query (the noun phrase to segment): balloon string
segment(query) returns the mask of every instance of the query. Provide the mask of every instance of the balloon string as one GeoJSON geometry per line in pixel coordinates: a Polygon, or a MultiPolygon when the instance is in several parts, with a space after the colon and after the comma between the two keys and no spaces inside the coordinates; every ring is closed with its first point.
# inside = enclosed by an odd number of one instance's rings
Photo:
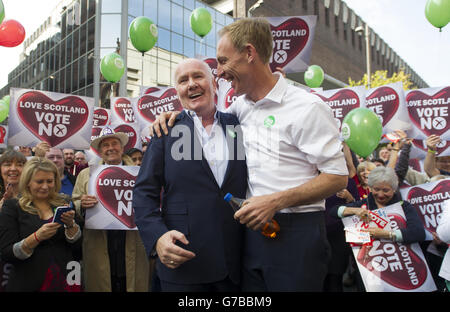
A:
{"type": "Polygon", "coordinates": [[[203,56],[206,56],[206,42],[205,45],[205,51],[203,54],[202,50],[202,46],[204,42],[204,37],[199,37],[202,39],[199,42],[199,53],[197,53],[203,56]]]}
{"type": "Polygon", "coordinates": [[[145,55],[143,51],[142,53],[142,58],[141,73],[141,88],[140,92],[142,92],[144,83],[143,84],[144,74],[144,57],[145,55]]]}
{"type": "Polygon", "coordinates": [[[440,49],[442,42],[442,32],[440,31],[437,36],[437,39],[438,41],[436,45],[436,55],[437,53],[436,62],[436,73],[439,73],[441,71],[440,66],[440,60],[441,56],[440,49]]]}

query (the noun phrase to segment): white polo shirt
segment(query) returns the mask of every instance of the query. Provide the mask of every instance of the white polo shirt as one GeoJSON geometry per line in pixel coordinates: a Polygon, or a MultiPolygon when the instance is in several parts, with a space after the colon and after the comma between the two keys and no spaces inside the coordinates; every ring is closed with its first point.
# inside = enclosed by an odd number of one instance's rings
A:
{"type": "MultiPolygon", "coordinates": [[[[301,185],[317,176],[319,172],[341,175],[348,175],[347,169],[337,126],[330,108],[319,97],[297,87],[290,85],[279,73],[273,73],[279,77],[276,85],[264,98],[255,103],[243,95],[237,98],[226,112],[231,113],[237,116],[242,127],[243,137],[248,169],[248,187],[247,197],[265,195],[295,187],[301,185]]],[[[283,213],[320,211],[325,210],[325,199],[309,205],[285,208],[279,211],[283,213]]]]}

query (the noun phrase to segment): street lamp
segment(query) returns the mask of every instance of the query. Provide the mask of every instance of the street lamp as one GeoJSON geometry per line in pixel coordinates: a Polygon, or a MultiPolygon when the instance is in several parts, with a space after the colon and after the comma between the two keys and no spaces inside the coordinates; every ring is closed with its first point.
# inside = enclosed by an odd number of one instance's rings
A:
{"type": "Polygon", "coordinates": [[[367,79],[368,87],[370,90],[371,84],[371,77],[370,58],[370,38],[369,40],[370,35],[370,31],[368,25],[366,24],[364,29],[362,26],[358,26],[355,30],[356,34],[357,33],[361,35],[363,32],[365,36],[366,46],[366,57],[367,79]]]}

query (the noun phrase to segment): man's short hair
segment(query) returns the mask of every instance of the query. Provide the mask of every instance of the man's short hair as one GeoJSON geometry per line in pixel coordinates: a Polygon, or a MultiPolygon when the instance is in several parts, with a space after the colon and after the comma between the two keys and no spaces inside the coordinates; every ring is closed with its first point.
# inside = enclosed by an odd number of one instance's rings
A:
{"type": "Polygon", "coordinates": [[[273,40],[270,23],[264,18],[242,18],[222,28],[219,32],[219,36],[221,37],[227,34],[236,49],[241,53],[244,49],[246,44],[249,43],[254,46],[261,60],[265,64],[269,64],[273,49],[273,40]]]}

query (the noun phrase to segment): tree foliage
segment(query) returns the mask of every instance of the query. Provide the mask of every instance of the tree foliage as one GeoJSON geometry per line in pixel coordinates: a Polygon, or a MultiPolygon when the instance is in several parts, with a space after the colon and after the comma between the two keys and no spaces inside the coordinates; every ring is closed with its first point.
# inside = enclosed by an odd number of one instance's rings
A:
{"type": "MultiPolygon", "coordinates": [[[[371,74],[371,88],[372,88],[384,85],[401,81],[403,85],[404,90],[416,89],[413,87],[413,83],[410,79],[410,74],[405,74],[403,70],[395,73],[390,77],[388,77],[388,70],[378,70],[371,74]]],[[[353,80],[349,76],[349,87],[359,86],[363,85],[368,88],[367,78],[367,74],[364,74],[363,78],[358,81],[353,80]]]]}

